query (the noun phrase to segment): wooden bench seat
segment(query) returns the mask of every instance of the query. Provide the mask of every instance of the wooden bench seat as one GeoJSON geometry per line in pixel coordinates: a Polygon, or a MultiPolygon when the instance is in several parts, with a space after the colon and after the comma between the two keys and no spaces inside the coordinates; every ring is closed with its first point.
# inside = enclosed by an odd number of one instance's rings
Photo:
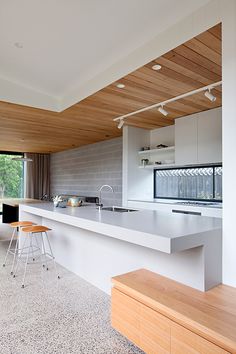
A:
{"type": "Polygon", "coordinates": [[[225,285],[220,285],[206,292],[199,291],[149,271],[142,269],[112,278],[113,287],[112,292],[112,326],[146,352],[155,354],[164,353],[184,354],[199,353],[203,354],[236,353],[236,289],[225,285]]]}

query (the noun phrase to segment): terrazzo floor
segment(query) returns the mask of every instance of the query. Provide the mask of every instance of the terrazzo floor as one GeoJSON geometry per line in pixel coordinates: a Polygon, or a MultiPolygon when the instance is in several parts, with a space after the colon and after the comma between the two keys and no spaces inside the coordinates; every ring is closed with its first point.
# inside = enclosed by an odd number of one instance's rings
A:
{"type": "Polygon", "coordinates": [[[57,280],[52,268],[48,272],[43,270],[39,264],[30,266],[25,289],[21,289],[21,277],[13,279],[9,274],[9,266],[3,269],[2,264],[8,242],[0,237],[0,354],[88,354],[92,353],[101,354],[109,354],[144,353],[110,327],[110,297],[103,292],[62,267],[58,267],[62,279],[57,280]]]}

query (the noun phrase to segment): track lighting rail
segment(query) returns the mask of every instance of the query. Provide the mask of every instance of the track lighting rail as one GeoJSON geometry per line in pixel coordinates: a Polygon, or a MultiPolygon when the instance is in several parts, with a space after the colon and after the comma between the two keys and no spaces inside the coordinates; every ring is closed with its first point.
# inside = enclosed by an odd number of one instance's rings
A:
{"type": "Polygon", "coordinates": [[[213,102],[214,102],[216,98],[212,95],[211,90],[216,87],[222,85],[222,81],[219,81],[200,88],[180,95],[164,101],[154,104],[124,115],[118,117],[113,119],[113,121],[119,121],[119,129],[121,129],[124,123],[124,120],[130,117],[143,112],[150,110],[154,108],[160,108],[158,109],[163,115],[167,115],[168,113],[163,107],[169,103],[188,97],[201,92],[205,91],[205,96],[213,102]]]}

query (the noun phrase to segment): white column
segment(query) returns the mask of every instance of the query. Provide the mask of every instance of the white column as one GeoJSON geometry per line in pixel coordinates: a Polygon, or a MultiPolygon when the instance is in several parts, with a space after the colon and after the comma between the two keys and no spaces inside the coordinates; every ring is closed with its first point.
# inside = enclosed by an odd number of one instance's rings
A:
{"type": "Polygon", "coordinates": [[[233,0],[222,1],[223,29],[223,104],[222,108],[223,122],[223,283],[236,287],[236,1],[233,0]]]}

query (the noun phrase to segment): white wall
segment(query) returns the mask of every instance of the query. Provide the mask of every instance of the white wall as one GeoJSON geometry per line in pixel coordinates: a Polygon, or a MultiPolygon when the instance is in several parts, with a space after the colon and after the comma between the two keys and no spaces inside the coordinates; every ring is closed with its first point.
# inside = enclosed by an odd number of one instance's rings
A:
{"type": "Polygon", "coordinates": [[[102,202],[106,205],[120,205],[122,201],[122,139],[120,138],[113,139],[88,145],[73,149],[51,154],[51,195],[64,194],[86,196],[99,196],[99,188],[104,184],[109,184],[114,188],[114,193],[104,190],[102,202]]]}
{"type": "Polygon", "coordinates": [[[172,126],[167,126],[162,128],[151,130],[150,135],[150,142],[151,148],[155,148],[156,146],[160,144],[164,144],[168,146],[174,146],[175,144],[175,125],[170,125],[172,126]]]}
{"type": "Polygon", "coordinates": [[[235,206],[236,194],[236,167],[235,154],[236,150],[235,146],[236,140],[236,0],[227,0],[227,6],[222,6],[223,22],[223,164],[224,168],[223,181],[223,197],[224,201],[223,216],[223,283],[236,287],[236,237],[235,224],[236,210],[235,206]]]}
{"type": "Polygon", "coordinates": [[[147,199],[152,198],[153,194],[153,175],[150,170],[140,169],[138,168],[139,162],[138,152],[142,146],[150,146],[150,131],[148,130],[137,128],[125,126],[123,129],[123,205],[126,205],[128,199],[147,199]]]}

